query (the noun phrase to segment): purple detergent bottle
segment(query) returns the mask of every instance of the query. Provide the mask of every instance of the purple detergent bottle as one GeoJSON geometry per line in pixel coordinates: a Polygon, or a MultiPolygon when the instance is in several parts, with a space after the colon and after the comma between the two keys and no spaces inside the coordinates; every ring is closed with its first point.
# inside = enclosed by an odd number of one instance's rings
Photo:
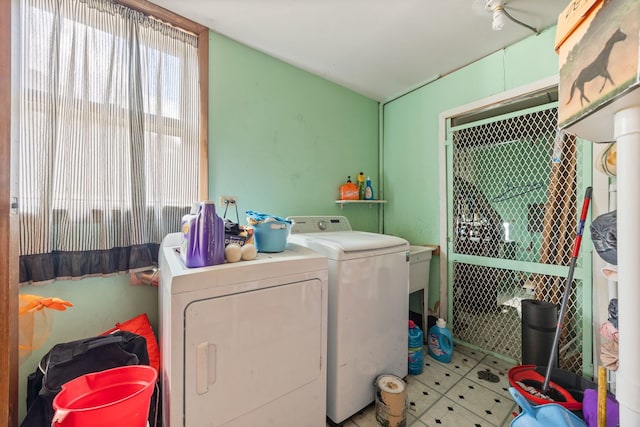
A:
{"type": "Polygon", "coordinates": [[[215,210],[215,204],[211,201],[204,201],[199,204],[196,214],[186,214],[182,219],[182,226],[183,238],[181,246],[181,257],[186,266],[190,268],[209,266],[224,263],[224,220],[218,216],[215,210]]]}

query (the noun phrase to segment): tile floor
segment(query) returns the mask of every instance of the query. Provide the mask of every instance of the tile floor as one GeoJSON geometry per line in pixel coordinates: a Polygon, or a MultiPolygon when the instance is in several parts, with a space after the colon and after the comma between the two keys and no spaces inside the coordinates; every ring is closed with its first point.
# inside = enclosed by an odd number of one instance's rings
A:
{"type": "MultiPolygon", "coordinates": [[[[507,372],[511,365],[493,356],[456,344],[451,362],[446,364],[429,357],[425,348],[425,367],[421,375],[405,377],[408,387],[407,427],[508,427],[519,409],[509,394],[507,372]],[[488,381],[487,377],[495,381],[497,376],[497,382],[488,381]]],[[[372,404],[343,423],[342,427],[379,427],[375,415],[375,404],[372,404]]]]}

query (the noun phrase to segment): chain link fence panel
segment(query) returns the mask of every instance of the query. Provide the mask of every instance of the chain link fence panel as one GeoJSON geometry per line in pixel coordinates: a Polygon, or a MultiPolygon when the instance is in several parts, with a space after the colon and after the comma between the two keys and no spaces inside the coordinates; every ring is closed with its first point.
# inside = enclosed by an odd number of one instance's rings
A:
{"type": "MultiPolygon", "coordinates": [[[[574,242],[578,217],[577,192],[581,175],[581,153],[575,138],[557,130],[557,107],[548,107],[454,128],[451,134],[453,183],[450,202],[453,257],[450,265],[453,269],[452,298],[453,319],[452,332],[457,339],[515,360],[521,361],[521,318],[520,303],[522,299],[535,299],[560,305],[566,278],[520,271],[515,266],[520,262],[562,266],[569,265],[574,242]],[[504,260],[504,268],[487,267],[486,258],[504,260]],[[456,255],[471,255],[479,258],[465,258],[463,262],[457,262],[456,255]]],[[[583,283],[575,279],[568,306],[559,347],[559,363],[561,368],[576,373],[582,373],[583,304],[581,296],[583,283]]],[[[581,256],[576,267],[582,267],[581,256]]]]}

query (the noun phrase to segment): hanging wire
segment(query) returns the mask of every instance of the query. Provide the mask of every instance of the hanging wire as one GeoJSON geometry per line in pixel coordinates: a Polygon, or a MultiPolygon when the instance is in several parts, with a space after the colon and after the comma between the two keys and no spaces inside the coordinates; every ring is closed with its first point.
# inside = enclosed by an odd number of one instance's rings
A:
{"type": "Polygon", "coordinates": [[[504,7],[501,7],[502,11],[507,18],[508,18],[515,23],[527,28],[534,32],[537,35],[541,34],[540,33],[537,29],[524,23],[521,21],[511,16],[504,7]]]}

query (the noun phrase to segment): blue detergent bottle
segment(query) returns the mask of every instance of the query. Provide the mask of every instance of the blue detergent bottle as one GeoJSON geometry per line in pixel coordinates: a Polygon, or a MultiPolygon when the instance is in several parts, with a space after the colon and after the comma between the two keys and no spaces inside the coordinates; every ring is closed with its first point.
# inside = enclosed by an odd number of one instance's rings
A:
{"type": "Polygon", "coordinates": [[[372,186],[370,177],[367,177],[365,185],[364,194],[364,199],[367,200],[374,200],[374,195],[373,188],[372,186]]]}
{"type": "Polygon", "coordinates": [[[409,320],[408,343],[408,375],[418,375],[423,372],[424,364],[423,332],[421,330],[412,320],[409,320]]]}
{"type": "Polygon", "coordinates": [[[446,327],[446,321],[440,317],[435,325],[429,329],[427,338],[428,352],[430,356],[439,361],[445,363],[449,363],[453,354],[453,338],[451,332],[446,327]]]}

